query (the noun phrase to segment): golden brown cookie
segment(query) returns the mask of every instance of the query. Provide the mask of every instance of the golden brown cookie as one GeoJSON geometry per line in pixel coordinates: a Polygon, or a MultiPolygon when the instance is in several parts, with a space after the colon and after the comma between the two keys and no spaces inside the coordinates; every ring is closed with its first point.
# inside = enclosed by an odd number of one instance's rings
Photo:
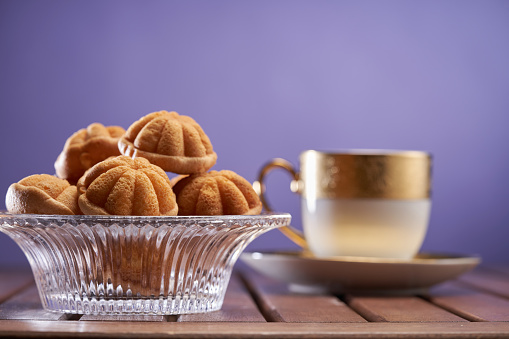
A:
{"type": "Polygon", "coordinates": [[[106,127],[99,123],[93,123],[85,129],[81,129],[68,138],[61,153],[58,157],[54,166],[58,177],[65,179],[72,183],[76,183],[87,169],[111,156],[117,156],[121,154],[118,148],[118,140],[125,132],[124,128],[117,126],[110,126],[106,127]]]}
{"type": "Polygon", "coordinates": [[[146,115],[131,125],[119,142],[119,148],[122,154],[132,157],[142,157],[147,159],[152,163],[159,166],[166,171],[181,174],[188,174],[206,172],[216,163],[217,156],[208,137],[197,122],[189,117],[173,112],[168,112],[163,110],[146,115]]]}
{"type": "Polygon", "coordinates": [[[262,209],[262,205],[258,196],[248,181],[233,171],[225,170],[221,171],[212,171],[208,173],[196,174],[183,178],[177,182],[173,188],[177,198],[177,203],[179,207],[179,215],[253,215],[260,214],[262,209]]]}
{"type": "Polygon", "coordinates": [[[132,159],[126,156],[117,156],[103,161],[90,168],[78,182],[79,205],[84,214],[97,215],[177,215],[178,208],[169,178],[163,170],[143,158],[132,159]]]}
{"type": "Polygon", "coordinates": [[[38,174],[29,176],[10,186],[6,195],[6,206],[9,212],[19,214],[49,214],[68,215],[81,214],[78,204],[78,194],[76,186],[70,185],[68,181],[46,174],[38,174]]]}

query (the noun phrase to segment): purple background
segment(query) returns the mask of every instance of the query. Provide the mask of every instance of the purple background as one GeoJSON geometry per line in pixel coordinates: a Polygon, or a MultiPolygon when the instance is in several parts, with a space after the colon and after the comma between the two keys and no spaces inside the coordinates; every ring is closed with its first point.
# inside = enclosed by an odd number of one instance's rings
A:
{"type": "MultiPolygon", "coordinates": [[[[509,262],[509,1],[105,1],[4,1],[0,2],[0,160],[0,191],[3,195],[10,184],[34,173],[54,173],[53,164],[69,135],[93,122],[126,127],[149,112],[165,109],[194,117],[208,134],[219,157],[215,169],[232,169],[253,182],[261,165],[273,157],[284,157],[297,165],[299,152],[309,149],[379,148],[428,150],[434,154],[434,202],[429,231],[423,250],[481,254],[485,262],[509,262]]],[[[289,192],[289,176],[279,171],[269,175],[269,198],[276,209],[293,213],[295,226],[300,226],[299,197],[289,192]]],[[[0,233],[0,265],[28,264],[24,256],[9,237],[0,233]]],[[[296,248],[276,230],[263,235],[248,247],[252,250],[296,248]]]]}

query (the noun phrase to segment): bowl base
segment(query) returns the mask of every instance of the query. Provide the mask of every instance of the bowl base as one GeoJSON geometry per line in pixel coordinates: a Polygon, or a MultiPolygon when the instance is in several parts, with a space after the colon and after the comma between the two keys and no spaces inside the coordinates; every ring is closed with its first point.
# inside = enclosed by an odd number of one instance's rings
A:
{"type": "Polygon", "coordinates": [[[221,308],[223,301],[214,296],[204,297],[187,296],[170,298],[125,299],[95,298],[83,298],[70,296],[63,294],[54,294],[43,297],[43,307],[49,311],[61,313],[93,315],[171,315],[209,312],[218,310],[221,308]]]}

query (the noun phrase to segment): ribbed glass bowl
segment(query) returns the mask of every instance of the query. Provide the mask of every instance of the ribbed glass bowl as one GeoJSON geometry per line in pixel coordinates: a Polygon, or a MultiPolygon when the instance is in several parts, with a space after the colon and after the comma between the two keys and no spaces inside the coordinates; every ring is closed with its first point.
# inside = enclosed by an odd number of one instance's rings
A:
{"type": "Polygon", "coordinates": [[[273,229],[290,224],[290,214],[271,214],[251,216],[197,216],[191,217],[89,216],[33,215],[18,215],[3,213],[0,217],[0,230],[10,236],[21,248],[29,260],[44,308],[51,311],[81,314],[181,314],[213,311],[221,308],[234,263],[248,244],[259,235],[273,229]]]}

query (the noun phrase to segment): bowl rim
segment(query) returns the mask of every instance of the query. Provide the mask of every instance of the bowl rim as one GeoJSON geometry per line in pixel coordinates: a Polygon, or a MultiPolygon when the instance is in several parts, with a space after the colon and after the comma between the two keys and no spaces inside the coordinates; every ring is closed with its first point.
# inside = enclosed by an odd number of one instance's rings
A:
{"type": "Polygon", "coordinates": [[[9,224],[9,220],[21,221],[19,220],[31,221],[57,223],[67,222],[72,223],[90,223],[125,224],[142,224],[155,223],[159,224],[163,223],[174,224],[182,223],[186,224],[190,223],[205,224],[260,223],[268,222],[276,220],[289,223],[291,219],[291,214],[283,212],[269,212],[257,215],[224,215],[202,216],[195,215],[193,216],[130,216],[108,215],[66,215],[44,214],[17,214],[4,211],[0,211],[0,227],[4,224],[9,224]]]}

